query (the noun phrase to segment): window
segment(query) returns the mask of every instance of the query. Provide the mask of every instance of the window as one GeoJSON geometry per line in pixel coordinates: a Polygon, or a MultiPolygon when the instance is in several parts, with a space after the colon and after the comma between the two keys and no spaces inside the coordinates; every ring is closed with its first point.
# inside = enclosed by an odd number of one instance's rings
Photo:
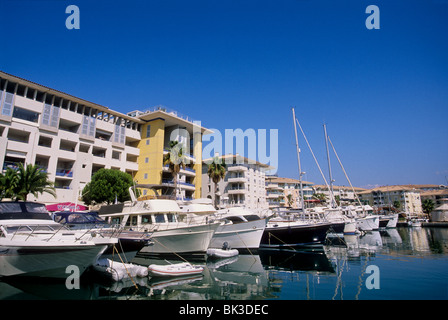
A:
{"type": "Polygon", "coordinates": [[[147,156],[145,159],[145,163],[149,163],[149,158],[147,156]]]}
{"type": "Polygon", "coordinates": [[[145,180],[148,179],[148,173],[146,173],[145,172],[144,177],[145,180]]]}
{"type": "Polygon", "coordinates": [[[121,121],[117,121],[116,125],[115,123],[114,141],[114,142],[122,144],[125,144],[125,127],[123,126],[121,126],[121,121]]]}
{"type": "Polygon", "coordinates": [[[51,106],[50,104],[45,103],[43,108],[41,124],[57,128],[58,127],[59,119],[59,107],[55,106],[51,106]]]}
{"type": "Polygon", "coordinates": [[[52,138],[50,137],[43,136],[39,136],[38,146],[39,144],[39,146],[48,147],[50,148],[52,143],[52,138]]]}
{"type": "Polygon", "coordinates": [[[142,224],[151,224],[152,222],[152,220],[151,215],[142,215],[142,224]]]}
{"type": "Polygon", "coordinates": [[[146,132],[146,137],[149,138],[150,136],[150,130],[151,126],[149,125],[147,125],[146,132]]]}
{"type": "Polygon", "coordinates": [[[155,216],[155,222],[158,223],[164,223],[165,221],[165,219],[164,214],[157,214],[153,215],[155,216]]]}
{"type": "Polygon", "coordinates": [[[173,214],[167,214],[168,223],[169,222],[176,222],[175,215],[173,214]]]}
{"type": "Polygon", "coordinates": [[[88,115],[84,115],[83,118],[81,134],[88,136],[95,137],[96,118],[87,116],[88,115]]]}
{"type": "Polygon", "coordinates": [[[14,106],[13,117],[28,121],[37,123],[38,121],[39,114],[36,112],[35,112],[21,108],[20,108],[16,106],[15,108],[14,106]]]}
{"type": "Polygon", "coordinates": [[[150,144],[150,140],[148,138],[146,141],[146,145],[149,145],[150,144]]]}
{"type": "Polygon", "coordinates": [[[11,116],[13,105],[13,100],[14,96],[12,93],[0,91],[0,108],[3,102],[3,107],[1,113],[3,115],[7,116],[11,116]]]}

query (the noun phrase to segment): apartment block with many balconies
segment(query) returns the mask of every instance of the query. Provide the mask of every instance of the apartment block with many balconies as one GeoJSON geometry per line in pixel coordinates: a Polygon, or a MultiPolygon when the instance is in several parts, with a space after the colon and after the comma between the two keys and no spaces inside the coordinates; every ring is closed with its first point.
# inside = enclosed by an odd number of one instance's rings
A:
{"type": "Polygon", "coordinates": [[[202,135],[211,132],[189,118],[174,111],[159,107],[144,112],[136,111],[125,114],[112,110],[106,107],[0,71],[0,168],[4,171],[8,167],[15,168],[19,162],[39,165],[46,171],[56,187],[56,199],[45,193],[36,200],[47,203],[75,202],[84,186],[90,181],[93,174],[102,168],[116,169],[129,173],[142,187],[142,194],[146,195],[157,189],[160,194],[173,189],[173,178],[167,167],[163,166],[163,155],[168,152],[169,141],[175,140],[187,145],[189,163],[179,174],[177,195],[184,198],[201,197],[201,177],[202,159],[202,135]],[[148,190],[145,185],[153,188],[148,190]]]}
{"type": "Polygon", "coordinates": [[[266,188],[265,183],[266,171],[273,170],[271,166],[244,157],[237,154],[238,155],[226,155],[219,157],[226,162],[227,167],[225,177],[217,185],[215,190],[214,182],[210,178],[207,173],[207,163],[213,159],[204,160],[202,172],[202,182],[203,186],[202,193],[202,198],[211,198],[214,204],[217,197],[218,206],[221,208],[236,206],[242,206],[257,211],[268,210],[268,204],[266,196],[266,188]]]}
{"type": "Polygon", "coordinates": [[[48,203],[75,201],[79,191],[90,181],[93,174],[101,168],[111,168],[127,172],[133,175],[138,171],[139,150],[137,144],[140,139],[140,127],[144,122],[112,110],[108,108],[32,82],[0,71],[0,167],[4,170],[8,167],[15,167],[18,162],[37,164],[47,171],[50,180],[54,181],[57,195],[56,199],[45,193],[37,200],[48,203]]]}

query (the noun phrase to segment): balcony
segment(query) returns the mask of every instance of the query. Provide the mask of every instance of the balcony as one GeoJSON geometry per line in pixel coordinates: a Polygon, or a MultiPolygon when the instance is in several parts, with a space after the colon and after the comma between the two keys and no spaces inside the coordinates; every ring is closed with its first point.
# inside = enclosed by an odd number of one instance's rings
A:
{"type": "Polygon", "coordinates": [[[55,173],[56,177],[61,178],[73,178],[73,170],[71,169],[57,168],[55,173]]]}
{"type": "Polygon", "coordinates": [[[238,188],[234,188],[228,189],[228,193],[229,195],[238,194],[245,194],[247,193],[247,189],[245,187],[242,187],[238,188]]]}
{"type": "MultiPolygon", "coordinates": [[[[185,167],[187,168],[181,168],[179,172],[181,174],[185,174],[183,175],[194,177],[196,176],[196,170],[195,170],[191,168],[185,167]]],[[[170,172],[169,167],[170,166],[166,165],[162,168],[164,172],[170,172]]]]}
{"type": "Polygon", "coordinates": [[[231,178],[228,178],[228,182],[231,183],[245,183],[247,182],[247,178],[243,177],[235,177],[231,178]]]}
{"type": "Polygon", "coordinates": [[[239,165],[237,166],[229,166],[227,169],[228,172],[243,172],[248,170],[248,168],[244,166],[239,165]]]}
{"type": "MultiPolygon", "coordinates": [[[[176,185],[182,189],[190,190],[191,191],[195,191],[195,185],[193,184],[181,181],[178,181],[176,185]]],[[[171,179],[162,179],[162,185],[174,187],[174,181],[171,179]]]]}

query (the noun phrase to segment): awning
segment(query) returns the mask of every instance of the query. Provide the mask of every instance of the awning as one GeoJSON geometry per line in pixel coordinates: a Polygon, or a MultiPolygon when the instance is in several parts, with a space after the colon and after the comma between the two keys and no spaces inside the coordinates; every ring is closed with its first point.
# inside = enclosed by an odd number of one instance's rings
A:
{"type": "Polygon", "coordinates": [[[83,205],[77,204],[79,205],[75,205],[75,203],[69,202],[63,202],[65,203],[60,203],[56,204],[46,205],[47,210],[51,212],[58,211],[70,210],[71,211],[84,211],[89,210],[89,208],[83,205]]]}

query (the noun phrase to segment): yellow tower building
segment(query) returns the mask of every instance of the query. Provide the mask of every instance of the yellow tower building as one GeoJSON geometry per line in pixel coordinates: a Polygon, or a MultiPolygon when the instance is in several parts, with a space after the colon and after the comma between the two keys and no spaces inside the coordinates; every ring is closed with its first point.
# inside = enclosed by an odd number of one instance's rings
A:
{"type": "Polygon", "coordinates": [[[201,176],[202,168],[202,135],[211,133],[211,131],[201,126],[200,122],[194,121],[188,117],[182,115],[175,111],[169,110],[163,107],[157,107],[152,110],[144,112],[136,111],[129,113],[145,123],[141,126],[141,139],[138,144],[140,152],[138,159],[138,170],[135,176],[137,184],[141,191],[141,196],[154,196],[156,191],[158,196],[172,196],[175,191],[177,199],[192,199],[201,197],[202,180],[201,176]],[[164,166],[163,161],[164,154],[169,152],[170,141],[177,141],[185,146],[186,152],[186,166],[180,170],[177,179],[177,188],[175,188],[174,179],[173,175],[168,166],[164,166]]]}

